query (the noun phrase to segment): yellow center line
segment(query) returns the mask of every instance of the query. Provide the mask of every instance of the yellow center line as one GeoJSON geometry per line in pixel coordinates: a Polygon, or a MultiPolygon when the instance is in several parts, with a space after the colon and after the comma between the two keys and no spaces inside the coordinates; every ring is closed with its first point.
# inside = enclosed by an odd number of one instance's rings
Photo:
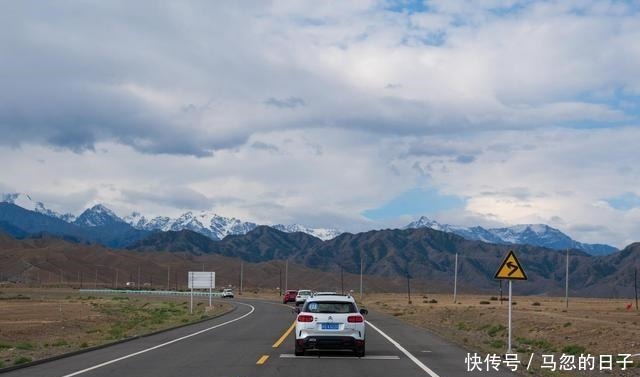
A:
{"type": "Polygon", "coordinates": [[[269,357],[268,355],[262,355],[264,356],[260,357],[256,363],[257,365],[261,365],[265,363],[269,357]]]}
{"type": "Polygon", "coordinates": [[[279,347],[294,329],[296,324],[295,320],[292,324],[282,336],[273,344],[272,348],[276,348],[279,347]]]}

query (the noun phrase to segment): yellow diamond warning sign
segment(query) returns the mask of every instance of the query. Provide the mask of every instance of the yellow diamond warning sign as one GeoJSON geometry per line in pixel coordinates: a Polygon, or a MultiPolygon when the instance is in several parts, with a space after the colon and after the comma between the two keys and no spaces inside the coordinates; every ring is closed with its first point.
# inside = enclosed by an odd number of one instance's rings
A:
{"type": "Polygon", "coordinates": [[[525,272],[513,251],[509,251],[509,252],[496,273],[494,278],[497,279],[524,280],[528,280],[525,272]]]}

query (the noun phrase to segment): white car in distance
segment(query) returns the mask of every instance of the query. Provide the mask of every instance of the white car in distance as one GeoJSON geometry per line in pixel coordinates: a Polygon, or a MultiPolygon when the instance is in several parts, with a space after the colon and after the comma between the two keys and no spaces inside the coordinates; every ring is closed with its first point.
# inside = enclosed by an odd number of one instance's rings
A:
{"type": "Polygon", "coordinates": [[[357,357],[365,357],[365,323],[364,316],[368,313],[366,309],[359,310],[354,299],[350,296],[326,295],[328,296],[315,296],[308,298],[297,316],[295,330],[295,356],[303,356],[307,350],[324,350],[328,349],[339,350],[352,350],[357,357]]]}
{"type": "Polygon", "coordinates": [[[330,291],[325,291],[323,292],[314,292],[312,296],[333,296],[340,295],[336,292],[330,291]]]}
{"type": "Polygon", "coordinates": [[[298,290],[296,297],[295,304],[297,306],[304,304],[304,302],[314,293],[310,290],[309,290],[301,289],[303,290],[298,290]]]}

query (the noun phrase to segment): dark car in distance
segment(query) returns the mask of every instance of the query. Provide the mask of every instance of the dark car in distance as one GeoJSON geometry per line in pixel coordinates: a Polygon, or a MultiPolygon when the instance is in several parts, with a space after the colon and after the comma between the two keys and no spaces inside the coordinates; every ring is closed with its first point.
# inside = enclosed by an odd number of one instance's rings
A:
{"type": "Polygon", "coordinates": [[[286,304],[290,302],[295,302],[296,298],[297,292],[296,290],[288,290],[284,293],[283,298],[283,303],[286,304]]]}

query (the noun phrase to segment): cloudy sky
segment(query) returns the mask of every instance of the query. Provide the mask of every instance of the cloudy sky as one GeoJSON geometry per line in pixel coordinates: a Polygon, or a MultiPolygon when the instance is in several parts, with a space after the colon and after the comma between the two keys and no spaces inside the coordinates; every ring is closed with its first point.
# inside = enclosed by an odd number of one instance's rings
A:
{"type": "Polygon", "coordinates": [[[0,24],[0,192],[26,192],[56,210],[78,213],[94,203],[104,203],[123,216],[134,210],[150,215],[178,215],[188,210],[208,210],[262,223],[294,223],[351,230],[401,226],[423,214],[451,224],[496,226],[523,223],[547,223],[584,242],[599,242],[621,247],[640,238],[640,1],[367,1],[326,2],[96,1],[19,1],[4,3],[0,24]]]}

